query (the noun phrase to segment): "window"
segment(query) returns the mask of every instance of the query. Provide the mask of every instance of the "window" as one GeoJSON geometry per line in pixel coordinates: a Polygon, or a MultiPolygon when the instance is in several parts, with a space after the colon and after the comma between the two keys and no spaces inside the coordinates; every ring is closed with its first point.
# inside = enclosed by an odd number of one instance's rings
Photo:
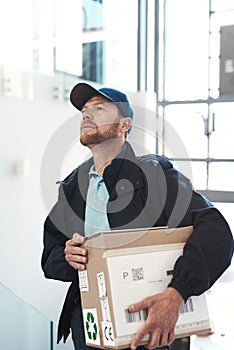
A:
{"type": "Polygon", "coordinates": [[[84,43],[83,42],[82,50],[83,62],[82,75],[79,77],[82,79],[96,82],[102,84],[103,82],[103,73],[104,51],[104,42],[102,41],[96,41],[98,42],[84,43]]]}
{"type": "Polygon", "coordinates": [[[192,6],[190,1],[185,0],[167,0],[165,3],[165,9],[164,28],[165,41],[164,44],[164,54],[165,64],[164,69],[165,75],[163,85],[164,99],[170,100],[206,99],[208,95],[207,87],[208,81],[208,44],[207,46],[209,31],[209,12],[208,1],[201,0],[193,1],[192,6]]]}
{"type": "Polygon", "coordinates": [[[234,23],[233,14],[234,6],[233,2],[227,1],[222,2],[222,7],[218,1],[211,2],[202,0],[194,2],[192,7],[186,0],[169,0],[160,2],[164,4],[159,15],[163,18],[160,30],[164,31],[164,58],[161,62],[161,67],[164,72],[164,79],[161,80],[159,104],[162,108],[163,128],[162,134],[163,142],[163,153],[170,158],[182,164],[187,161],[192,163],[193,175],[194,179],[198,179],[198,184],[202,188],[224,190],[231,186],[227,178],[232,178],[234,174],[233,170],[234,158],[232,143],[232,136],[234,132],[234,90],[233,97],[229,96],[230,103],[224,103],[219,96],[220,79],[219,75],[220,65],[220,27],[227,24],[234,23]],[[227,176],[223,182],[224,171],[227,176]],[[206,179],[202,180],[205,174],[206,179]],[[182,19],[179,23],[178,18],[182,19]]]}
{"type": "Polygon", "coordinates": [[[136,91],[137,85],[137,36],[138,14],[138,2],[134,0],[82,0],[82,73],[76,75],[83,80],[93,81],[92,82],[124,89],[130,91],[136,91]]]}
{"type": "Polygon", "coordinates": [[[207,197],[215,198],[215,202],[219,202],[220,207],[232,225],[234,225],[232,215],[234,203],[234,188],[233,184],[234,168],[233,138],[234,132],[234,87],[233,83],[234,65],[233,35],[224,54],[225,47],[222,43],[222,33],[231,31],[234,26],[234,1],[201,0],[190,2],[183,0],[160,0],[160,5],[159,21],[160,25],[159,40],[159,72],[163,72],[159,76],[158,112],[163,124],[160,132],[163,146],[162,153],[169,157],[179,170],[192,179],[194,185],[197,190],[203,190],[207,197]],[[227,66],[225,73],[229,73],[227,84],[221,85],[223,72],[221,68],[223,64],[227,66]]]}

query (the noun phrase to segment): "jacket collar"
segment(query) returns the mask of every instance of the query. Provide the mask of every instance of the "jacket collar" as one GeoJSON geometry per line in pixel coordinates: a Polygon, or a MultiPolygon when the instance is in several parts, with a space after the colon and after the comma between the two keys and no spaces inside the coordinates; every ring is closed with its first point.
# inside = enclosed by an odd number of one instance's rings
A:
{"type": "MultiPolygon", "coordinates": [[[[138,160],[130,144],[126,140],[125,145],[126,148],[125,151],[120,153],[117,157],[112,160],[111,164],[106,167],[103,176],[105,183],[110,194],[110,200],[115,199],[118,195],[123,194],[143,186],[144,185],[142,172],[139,166],[138,160]]],[[[94,163],[92,157],[77,168],[66,178],[62,181],[58,181],[63,187],[68,199],[76,186],[78,186],[83,197],[85,200],[88,187],[89,179],[88,173],[89,173],[91,167],[94,163]]]]}
{"type": "Polygon", "coordinates": [[[138,160],[130,144],[126,140],[125,145],[126,149],[123,155],[121,154],[114,158],[110,165],[106,167],[103,176],[107,187],[110,194],[110,200],[114,199],[119,195],[129,192],[139,187],[143,186],[143,182],[142,173],[138,163],[138,160]]]}

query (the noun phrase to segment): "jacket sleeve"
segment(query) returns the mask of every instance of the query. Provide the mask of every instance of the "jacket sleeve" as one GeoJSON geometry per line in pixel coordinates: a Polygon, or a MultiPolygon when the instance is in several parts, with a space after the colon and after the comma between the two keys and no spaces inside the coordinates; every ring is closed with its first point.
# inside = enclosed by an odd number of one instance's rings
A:
{"type": "Polygon", "coordinates": [[[76,270],[69,265],[65,259],[65,255],[64,250],[66,241],[69,239],[66,235],[66,224],[62,202],[61,187],[58,201],[55,205],[46,219],[44,225],[44,234],[43,241],[44,245],[41,262],[42,267],[45,277],[47,278],[64,281],[68,282],[73,281],[77,278],[77,274],[76,270]]]}
{"type": "Polygon", "coordinates": [[[229,227],[226,221],[220,212],[205,198],[194,190],[190,181],[171,166],[164,169],[167,190],[164,211],[171,227],[193,225],[194,229],[184,248],[183,254],[176,262],[172,280],[169,286],[177,289],[186,301],[191,295],[199,295],[212,286],[230,264],[233,253],[233,238],[229,227]]]}

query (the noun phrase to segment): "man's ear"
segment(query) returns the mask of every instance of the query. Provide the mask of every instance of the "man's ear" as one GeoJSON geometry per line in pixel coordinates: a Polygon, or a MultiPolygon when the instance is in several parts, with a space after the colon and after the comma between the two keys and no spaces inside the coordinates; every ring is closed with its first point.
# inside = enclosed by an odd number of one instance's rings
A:
{"type": "Polygon", "coordinates": [[[122,117],[120,123],[120,128],[123,133],[127,132],[131,125],[132,121],[132,119],[127,117],[122,117]]]}

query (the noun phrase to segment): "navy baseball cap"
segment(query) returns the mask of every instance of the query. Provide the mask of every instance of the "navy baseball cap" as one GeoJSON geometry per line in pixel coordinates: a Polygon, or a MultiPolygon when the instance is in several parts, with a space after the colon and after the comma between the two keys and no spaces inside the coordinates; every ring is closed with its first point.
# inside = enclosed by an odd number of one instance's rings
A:
{"type": "Polygon", "coordinates": [[[71,102],[77,109],[81,111],[86,102],[92,98],[92,97],[100,95],[104,97],[110,101],[116,104],[123,114],[124,117],[128,117],[133,119],[133,110],[127,97],[125,94],[118,90],[104,87],[97,90],[88,84],[86,83],[79,83],[74,86],[71,92],[70,97],[71,102]]]}

